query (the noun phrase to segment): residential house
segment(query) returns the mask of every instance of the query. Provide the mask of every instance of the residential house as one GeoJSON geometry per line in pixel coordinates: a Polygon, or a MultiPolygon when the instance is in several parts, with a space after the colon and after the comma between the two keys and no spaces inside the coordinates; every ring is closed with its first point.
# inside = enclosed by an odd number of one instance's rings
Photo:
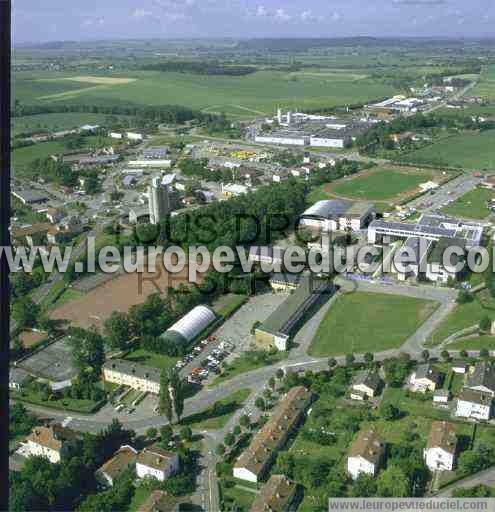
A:
{"type": "Polygon", "coordinates": [[[452,364],[452,371],[457,374],[466,374],[466,373],[469,369],[469,365],[466,363],[462,361],[454,361],[452,364]]]}
{"type": "Polygon", "coordinates": [[[364,400],[368,398],[373,398],[379,390],[382,381],[376,371],[370,370],[364,370],[357,375],[351,387],[350,395],[351,399],[358,400],[364,400]]]}
{"type": "Polygon", "coordinates": [[[53,224],[55,224],[62,220],[64,215],[62,211],[58,209],[50,207],[46,210],[45,215],[48,220],[53,224]]]}
{"type": "Polygon", "coordinates": [[[492,398],[495,397],[495,367],[490,363],[486,361],[480,361],[472,368],[467,376],[466,388],[483,392],[491,396],[492,398]]]}
{"type": "Polygon", "coordinates": [[[431,471],[452,471],[455,465],[457,444],[457,437],[455,427],[451,423],[444,421],[434,421],[432,424],[426,448],[424,450],[424,457],[426,464],[431,471]]]}
{"type": "Polygon", "coordinates": [[[103,364],[103,377],[105,381],[121,385],[125,385],[137,390],[157,394],[160,392],[160,372],[158,369],[131,362],[123,359],[110,359],[103,364]]]}
{"type": "Polygon", "coordinates": [[[411,376],[410,379],[410,387],[412,391],[425,393],[425,392],[429,391],[433,392],[441,382],[441,374],[430,363],[419,365],[418,366],[411,376]]]}
{"type": "Polygon", "coordinates": [[[292,509],[296,496],[297,487],[295,483],[291,481],[284,475],[272,475],[266,484],[261,488],[260,492],[256,496],[249,512],[287,512],[292,509]]]}
{"type": "Polygon", "coordinates": [[[256,483],[264,476],[276,457],[277,453],[285,444],[289,436],[299,424],[305,411],[312,401],[312,393],[303,386],[292,387],[280,401],[267,422],[253,438],[248,448],[242,453],[234,464],[233,473],[234,477],[256,483]]]}
{"type": "Polygon", "coordinates": [[[127,469],[135,466],[138,453],[134,448],[128,445],[124,445],[106,462],[97,470],[97,475],[100,475],[108,485],[113,486],[115,479],[127,469]]]}
{"type": "Polygon", "coordinates": [[[28,456],[41,456],[45,457],[52,463],[58,463],[61,459],[61,451],[64,443],[75,438],[74,432],[59,425],[48,426],[50,427],[40,426],[34,427],[31,433],[26,439],[25,445],[28,456]]]}
{"type": "Polygon", "coordinates": [[[359,432],[358,437],[351,446],[347,461],[347,470],[353,480],[356,480],[360,474],[366,474],[372,476],[376,475],[383,460],[385,452],[385,445],[378,437],[375,431],[371,430],[364,430],[359,432]]]}
{"type": "Polygon", "coordinates": [[[178,454],[163,449],[156,445],[151,446],[151,447],[143,449],[138,455],[136,461],[136,473],[139,478],[151,477],[163,482],[179,470],[179,459],[178,454]]]}
{"type": "Polygon", "coordinates": [[[450,391],[446,389],[439,389],[434,392],[433,397],[433,402],[437,404],[447,404],[451,396],[450,391]]]}
{"type": "Polygon", "coordinates": [[[492,404],[493,399],[491,394],[481,391],[472,389],[464,388],[458,396],[455,415],[459,417],[469,418],[479,420],[489,420],[491,416],[492,404]]]}

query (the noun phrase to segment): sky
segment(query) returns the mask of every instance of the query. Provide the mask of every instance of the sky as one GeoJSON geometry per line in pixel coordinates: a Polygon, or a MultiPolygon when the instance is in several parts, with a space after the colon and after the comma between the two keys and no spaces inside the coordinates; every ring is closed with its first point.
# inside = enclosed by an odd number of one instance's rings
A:
{"type": "Polygon", "coordinates": [[[149,38],[198,38],[303,37],[388,36],[441,36],[487,37],[495,36],[495,0],[119,0],[13,0],[13,35],[15,43],[28,42],[99,40],[104,39],[149,38]]]}

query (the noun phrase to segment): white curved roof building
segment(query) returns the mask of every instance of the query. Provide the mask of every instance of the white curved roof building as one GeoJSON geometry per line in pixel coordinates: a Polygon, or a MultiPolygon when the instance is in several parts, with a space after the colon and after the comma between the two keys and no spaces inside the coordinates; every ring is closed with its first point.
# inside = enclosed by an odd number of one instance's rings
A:
{"type": "Polygon", "coordinates": [[[210,308],[202,305],[197,306],[169,328],[166,332],[168,333],[172,332],[180,334],[187,342],[191,341],[216,320],[216,315],[210,308]]]}

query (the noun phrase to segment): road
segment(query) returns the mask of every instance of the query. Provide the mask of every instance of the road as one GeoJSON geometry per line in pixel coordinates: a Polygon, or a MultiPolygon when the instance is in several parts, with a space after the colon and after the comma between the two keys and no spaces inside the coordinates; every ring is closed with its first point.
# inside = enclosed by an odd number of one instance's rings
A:
{"type": "Polygon", "coordinates": [[[493,467],[458,481],[453,484],[446,487],[439,492],[434,495],[437,497],[451,497],[454,490],[461,488],[469,488],[477,486],[482,484],[490,487],[495,488],[495,465],[493,467]]]}

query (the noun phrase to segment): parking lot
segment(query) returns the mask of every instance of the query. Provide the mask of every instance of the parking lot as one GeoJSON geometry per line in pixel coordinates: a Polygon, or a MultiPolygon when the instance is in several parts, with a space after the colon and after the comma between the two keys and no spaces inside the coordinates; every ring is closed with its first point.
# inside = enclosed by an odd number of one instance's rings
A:
{"type": "Polygon", "coordinates": [[[72,359],[71,350],[67,338],[63,338],[39,350],[20,362],[18,366],[23,369],[32,374],[49,380],[53,382],[59,382],[68,380],[74,378],[77,373],[76,369],[72,366],[72,359]]]}
{"type": "Polygon", "coordinates": [[[181,371],[181,376],[194,383],[203,382],[219,372],[220,363],[225,360],[230,361],[250,348],[254,340],[250,330],[256,321],[262,322],[287,298],[287,294],[277,293],[264,293],[252,297],[235,313],[220,326],[209,338],[198,343],[194,349],[177,366],[181,371]]]}

